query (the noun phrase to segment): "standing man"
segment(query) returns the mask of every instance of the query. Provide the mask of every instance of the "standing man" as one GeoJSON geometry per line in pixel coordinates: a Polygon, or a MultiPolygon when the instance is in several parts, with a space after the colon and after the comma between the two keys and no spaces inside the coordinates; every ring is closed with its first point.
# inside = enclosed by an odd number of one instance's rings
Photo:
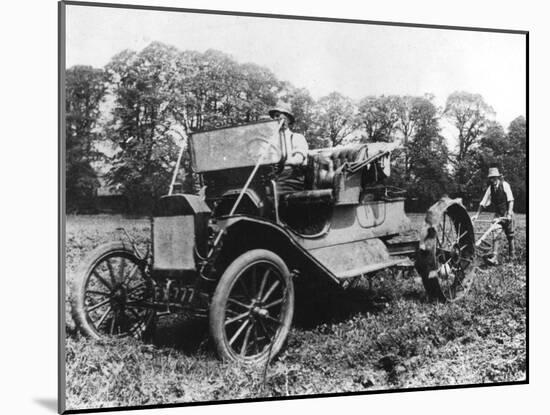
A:
{"type": "MultiPolygon", "coordinates": [[[[490,186],[488,187],[480,204],[477,212],[472,219],[476,221],[483,208],[491,206],[496,218],[502,217],[507,218],[500,223],[508,241],[508,249],[510,261],[514,257],[515,253],[514,240],[514,219],[513,214],[514,198],[509,184],[503,179],[497,167],[489,168],[488,178],[490,182],[490,186]]],[[[495,241],[492,255],[487,259],[491,264],[496,265],[499,245],[498,237],[495,241]]]]}
{"type": "Polygon", "coordinates": [[[276,107],[269,110],[270,117],[281,122],[281,128],[280,132],[284,137],[287,154],[284,169],[277,180],[279,191],[284,192],[304,190],[305,184],[305,168],[307,164],[308,145],[304,136],[300,134],[292,132],[290,128],[294,123],[294,117],[288,105],[279,103],[276,107]]]}

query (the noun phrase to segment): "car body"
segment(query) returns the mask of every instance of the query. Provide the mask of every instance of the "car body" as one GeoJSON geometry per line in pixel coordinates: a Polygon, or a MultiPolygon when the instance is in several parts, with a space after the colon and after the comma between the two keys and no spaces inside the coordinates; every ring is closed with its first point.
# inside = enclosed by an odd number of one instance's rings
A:
{"type": "Polygon", "coordinates": [[[81,272],[81,282],[73,307],[77,323],[84,333],[97,337],[115,332],[143,337],[157,314],[184,311],[209,319],[211,335],[221,358],[246,362],[262,362],[270,359],[281,349],[290,328],[294,307],[294,281],[299,277],[324,279],[342,287],[379,271],[390,268],[413,269],[415,257],[421,260],[416,266],[429,293],[441,299],[454,300],[462,295],[470,278],[465,271],[473,254],[473,228],[459,200],[443,198],[429,210],[424,230],[415,230],[404,210],[404,191],[384,184],[390,173],[390,158],[397,145],[393,143],[369,143],[309,151],[303,190],[282,192],[278,180],[288,154],[284,135],[289,133],[275,120],[194,133],[189,138],[192,166],[202,186],[201,196],[173,192],[176,173],[168,195],[159,200],[152,215],[151,257],[140,254],[132,243],[103,249],[93,253],[81,272]],[[140,273],[141,288],[122,283],[140,273]],[[133,263],[134,275],[126,276],[127,262],[133,263]],[[97,287],[103,285],[110,291],[102,298],[97,287]],[[445,227],[447,217],[454,236],[445,227]],[[98,280],[102,270],[106,275],[98,280]],[[118,271],[111,270],[118,264],[118,271]]]}

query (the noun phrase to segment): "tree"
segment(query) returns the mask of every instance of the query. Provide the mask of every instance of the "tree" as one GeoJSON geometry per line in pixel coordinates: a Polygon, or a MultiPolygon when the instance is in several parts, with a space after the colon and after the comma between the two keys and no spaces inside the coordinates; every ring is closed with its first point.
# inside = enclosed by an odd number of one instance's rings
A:
{"type": "Polygon", "coordinates": [[[231,56],[215,50],[208,50],[204,53],[186,51],[181,53],[178,65],[182,70],[179,87],[185,99],[186,106],[180,116],[187,119],[189,129],[193,131],[229,126],[243,123],[254,122],[267,115],[268,109],[276,103],[278,94],[281,89],[281,84],[270,70],[252,63],[238,64],[231,56]]]}
{"type": "Polygon", "coordinates": [[[282,101],[290,102],[291,110],[295,117],[295,122],[293,126],[293,130],[306,136],[312,130],[314,122],[313,118],[314,112],[313,113],[315,102],[306,88],[295,88],[291,85],[287,84],[283,87],[286,91],[281,97],[282,101]]]}
{"type": "Polygon", "coordinates": [[[487,173],[489,168],[496,166],[502,170],[503,162],[509,151],[509,141],[501,125],[496,122],[492,121],[487,123],[485,130],[479,139],[479,145],[470,151],[469,157],[463,160],[459,167],[460,177],[464,177],[464,181],[461,183],[460,192],[465,201],[477,203],[480,199],[487,186],[487,173]]]}
{"type": "MultiPolygon", "coordinates": [[[[175,48],[155,41],[140,52],[124,51],[115,56],[107,66],[116,104],[109,130],[109,137],[121,148],[112,161],[111,182],[122,184],[134,210],[149,210],[151,201],[167,190],[178,148],[177,142],[186,147],[188,135],[195,131],[223,127],[256,121],[267,115],[268,108],[274,105],[282,86],[273,73],[266,68],[253,64],[239,64],[230,55],[214,50],[204,52],[188,51],[181,52],[175,48]]],[[[182,163],[186,180],[190,177],[189,163],[182,163]]]]}
{"type": "Polygon", "coordinates": [[[241,85],[241,89],[237,91],[243,110],[240,119],[244,122],[248,122],[257,121],[261,118],[267,116],[268,110],[276,104],[278,95],[282,89],[282,84],[269,69],[253,64],[250,63],[239,66],[240,76],[244,81],[241,85]]]}
{"type": "Polygon", "coordinates": [[[444,139],[440,134],[438,111],[429,97],[403,97],[398,108],[399,125],[395,127],[404,135],[402,153],[397,152],[394,163],[395,167],[392,177],[393,184],[407,189],[409,198],[417,200],[416,208],[422,210],[428,207],[445,194],[449,194],[451,190],[448,166],[448,149],[444,139]]]}
{"type": "Polygon", "coordinates": [[[472,170],[475,169],[477,163],[474,154],[479,151],[475,149],[481,138],[486,132],[491,119],[494,115],[494,110],[486,103],[481,95],[465,92],[454,92],[447,99],[444,114],[454,125],[458,131],[458,151],[453,159],[454,163],[454,179],[457,186],[457,191],[460,196],[466,199],[471,197],[468,188],[472,182],[472,170]]]}
{"type": "Polygon", "coordinates": [[[429,95],[422,97],[407,96],[399,97],[394,97],[392,105],[394,114],[392,116],[396,121],[391,128],[401,136],[404,150],[404,171],[405,181],[410,179],[411,160],[410,157],[411,142],[416,136],[421,129],[427,130],[428,125],[433,125],[432,135],[435,137],[439,134],[438,123],[438,113],[437,109],[433,103],[433,96],[429,95]]]}
{"type": "Polygon", "coordinates": [[[311,141],[313,147],[331,146],[335,146],[341,143],[343,138],[353,129],[353,120],[355,111],[355,107],[352,101],[348,98],[337,92],[332,93],[319,99],[313,109],[313,130],[315,137],[311,141]]]}
{"type": "Polygon", "coordinates": [[[66,185],[67,211],[71,211],[88,208],[92,205],[96,190],[99,186],[97,175],[91,164],[101,156],[95,149],[94,145],[99,136],[95,130],[100,114],[100,105],[105,95],[107,87],[103,70],[86,66],[75,66],[68,69],[66,73],[66,172],[66,185]]]}
{"type": "Polygon", "coordinates": [[[479,146],[474,149],[468,163],[465,168],[468,173],[469,179],[463,186],[464,190],[463,196],[469,200],[478,202],[487,186],[487,172],[490,167],[497,167],[504,177],[510,184],[514,195],[516,211],[525,212],[526,208],[526,163],[527,159],[526,148],[526,126],[524,117],[518,117],[510,124],[507,134],[499,123],[495,122],[488,123],[485,131],[479,141],[479,146]]]}
{"type": "Polygon", "coordinates": [[[494,116],[494,110],[486,103],[481,95],[465,92],[453,92],[447,99],[444,114],[454,125],[458,131],[458,152],[456,158],[458,164],[466,158],[472,148],[483,134],[492,116],[494,116]]]}
{"type": "Polygon", "coordinates": [[[513,120],[508,127],[508,138],[510,145],[509,157],[506,158],[503,168],[507,178],[513,190],[515,198],[515,211],[526,213],[527,207],[527,127],[525,118],[521,116],[513,120]]]}
{"type": "Polygon", "coordinates": [[[527,127],[525,118],[523,116],[519,116],[513,120],[510,124],[508,128],[508,137],[513,148],[519,151],[523,157],[527,157],[527,127]]]}
{"type": "Polygon", "coordinates": [[[239,95],[239,92],[245,89],[246,78],[239,76],[239,69],[237,63],[228,55],[215,50],[208,50],[203,54],[195,52],[183,52],[182,59],[186,62],[182,65],[191,69],[183,79],[183,88],[186,99],[191,130],[198,130],[222,127],[237,123],[250,115],[244,105],[244,100],[249,99],[239,95]]]}
{"type": "Polygon", "coordinates": [[[404,103],[403,99],[397,96],[379,96],[381,97],[368,96],[361,100],[358,107],[358,113],[356,119],[357,124],[366,131],[367,141],[373,142],[380,141],[390,142],[393,141],[393,134],[400,120],[399,115],[404,103]]]}
{"type": "Polygon", "coordinates": [[[124,51],[115,56],[107,66],[115,98],[115,107],[112,114],[113,118],[108,130],[109,138],[119,145],[120,149],[112,159],[112,167],[109,174],[112,183],[119,183],[123,185],[125,193],[130,203],[130,208],[136,211],[148,211],[153,200],[167,189],[174,160],[177,156],[176,138],[185,138],[181,123],[177,119],[178,111],[186,106],[185,98],[177,87],[181,80],[177,49],[155,42],[138,53],[130,51],[124,51]]]}

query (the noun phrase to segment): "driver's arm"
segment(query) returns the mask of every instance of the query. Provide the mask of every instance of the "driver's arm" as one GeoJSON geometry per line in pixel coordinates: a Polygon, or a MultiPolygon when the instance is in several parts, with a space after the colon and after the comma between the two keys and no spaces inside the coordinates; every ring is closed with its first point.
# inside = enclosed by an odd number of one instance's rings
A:
{"type": "Polygon", "coordinates": [[[286,164],[296,166],[307,165],[308,144],[304,136],[300,134],[293,133],[291,139],[291,146],[287,159],[286,164]]]}

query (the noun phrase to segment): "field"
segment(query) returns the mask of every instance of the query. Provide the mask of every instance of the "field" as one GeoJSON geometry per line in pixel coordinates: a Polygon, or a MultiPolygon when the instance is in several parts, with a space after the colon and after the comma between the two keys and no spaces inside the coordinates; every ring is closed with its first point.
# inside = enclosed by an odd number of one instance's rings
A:
{"type": "MultiPolygon", "coordinates": [[[[204,322],[181,319],[162,319],[151,343],[126,340],[94,342],[80,336],[75,330],[67,300],[66,379],[67,409],[107,407],[303,395],[387,389],[519,381],[526,380],[526,255],[525,216],[517,215],[517,257],[515,261],[479,271],[474,285],[467,298],[455,304],[441,304],[429,301],[419,280],[415,278],[398,278],[387,272],[375,279],[372,289],[328,290],[319,287],[300,303],[288,341],[279,357],[267,367],[254,368],[222,363],[216,357],[208,336],[208,328],[204,322]]],[[[96,215],[67,217],[66,242],[67,292],[69,296],[77,265],[87,253],[100,243],[123,237],[116,227],[124,227],[141,243],[146,243],[150,230],[148,220],[96,215]]],[[[421,224],[422,215],[412,215],[414,223],[421,224]]]]}

